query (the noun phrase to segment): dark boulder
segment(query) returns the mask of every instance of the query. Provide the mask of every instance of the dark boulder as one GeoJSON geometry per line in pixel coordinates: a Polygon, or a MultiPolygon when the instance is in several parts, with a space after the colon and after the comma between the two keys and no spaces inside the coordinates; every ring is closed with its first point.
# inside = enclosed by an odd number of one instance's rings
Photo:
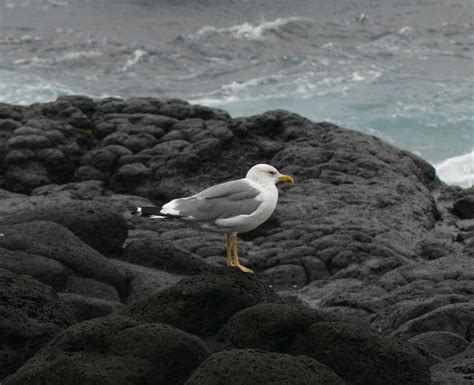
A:
{"type": "Polygon", "coordinates": [[[119,258],[122,260],[132,263],[164,270],[164,271],[173,272],[181,274],[194,274],[205,270],[208,265],[206,261],[198,255],[191,252],[168,241],[160,239],[148,238],[146,239],[138,239],[132,242],[125,247],[119,258]]]}
{"type": "MultiPolygon", "coordinates": [[[[96,180],[89,180],[87,181],[70,183],[59,185],[53,185],[55,184],[40,187],[32,191],[32,196],[37,197],[44,197],[45,200],[52,199],[56,199],[57,202],[62,204],[64,199],[68,202],[71,200],[81,200],[85,201],[92,200],[101,196],[107,194],[103,182],[96,180]],[[61,200],[58,202],[58,198],[61,200]]],[[[44,205],[46,204],[42,203],[40,204],[44,205]]]]}
{"type": "Polygon", "coordinates": [[[393,334],[405,339],[425,332],[434,331],[446,331],[455,333],[464,336],[471,334],[474,326],[474,303],[456,303],[440,307],[419,317],[412,319],[397,329],[393,334]]]}
{"type": "Polygon", "coordinates": [[[81,295],[92,298],[101,299],[111,301],[120,301],[120,297],[118,291],[112,286],[106,283],[98,281],[94,279],[74,276],[69,276],[62,290],[63,292],[81,295]]]}
{"type": "Polygon", "coordinates": [[[52,201],[46,202],[45,206],[26,211],[16,212],[6,219],[4,223],[22,223],[34,221],[48,221],[57,223],[68,229],[85,243],[106,256],[111,257],[117,256],[122,251],[122,245],[126,238],[128,230],[126,222],[122,215],[105,203],[96,201],[68,201],[61,203],[52,201]]]}
{"type": "Polygon", "coordinates": [[[280,304],[272,303],[262,303],[244,309],[233,315],[221,330],[218,335],[218,341],[226,347],[256,349],[286,353],[289,347],[298,333],[312,323],[317,322],[327,322],[340,320],[340,318],[325,312],[307,308],[301,305],[280,304]]]}
{"type": "Polygon", "coordinates": [[[85,181],[96,180],[100,181],[107,180],[107,175],[103,172],[92,166],[88,165],[84,166],[81,166],[76,169],[73,179],[76,181],[85,181]]]}
{"type": "MultiPolygon", "coordinates": [[[[90,166],[103,172],[111,172],[115,169],[119,156],[119,155],[108,148],[113,146],[108,146],[106,147],[90,151],[84,156],[82,160],[82,164],[86,166],[90,166]]],[[[131,154],[130,149],[127,153],[131,154]]],[[[121,147],[120,145],[115,147],[121,147]]]]}
{"type": "Polygon", "coordinates": [[[419,385],[430,385],[429,367],[427,362],[416,350],[392,337],[386,337],[365,327],[343,322],[319,322],[310,325],[296,337],[288,352],[294,355],[304,355],[314,358],[333,369],[348,385],[398,385],[402,384],[419,385]]]}
{"type": "Polygon", "coordinates": [[[126,297],[122,299],[124,303],[130,304],[144,299],[153,294],[173,286],[185,276],[178,274],[165,272],[165,271],[134,264],[117,260],[112,260],[111,262],[126,272],[127,278],[127,290],[126,297]]]}
{"type": "MultiPolygon", "coordinates": [[[[372,325],[385,334],[393,333],[404,325],[410,322],[447,305],[459,303],[465,303],[469,302],[468,296],[460,294],[450,293],[451,294],[436,295],[418,298],[413,298],[413,295],[407,298],[396,298],[393,305],[386,306],[373,317],[372,325]]],[[[412,336],[406,336],[409,338],[412,336]]]]}
{"type": "Polygon", "coordinates": [[[0,247],[15,251],[17,250],[54,259],[70,269],[80,276],[88,278],[92,278],[113,285],[122,295],[125,291],[127,278],[125,272],[120,268],[114,265],[105,257],[84,243],[71,232],[62,226],[53,222],[39,221],[25,223],[12,225],[1,225],[0,228],[0,247]]]}
{"type": "Polygon", "coordinates": [[[86,96],[76,95],[63,95],[58,97],[57,101],[62,101],[70,103],[72,105],[88,116],[92,115],[96,111],[97,107],[96,102],[92,99],[86,96]]]}
{"type": "Polygon", "coordinates": [[[112,301],[96,298],[91,298],[76,294],[68,293],[58,293],[59,297],[62,303],[69,307],[74,315],[76,320],[79,322],[108,315],[119,309],[123,306],[120,302],[112,301]]]}
{"type": "Polygon", "coordinates": [[[457,354],[465,350],[469,344],[464,338],[457,334],[451,332],[439,331],[435,331],[433,332],[426,332],[411,338],[409,342],[421,348],[427,352],[442,359],[448,358],[457,354]]]}
{"type": "Polygon", "coordinates": [[[5,180],[5,187],[12,191],[24,193],[29,193],[34,189],[41,186],[49,184],[52,182],[48,175],[46,167],[41,163],[34,159],[21,164],[9,165],[4,174],[5,180]]]}
{"type": "Polygon", "coordinates": [[[10,271],[14,273],[28,275],[47,285],[51,286],[56,289],[62,288],[73,271],[54,259],[42,256],[19,251],[12,251],[4,248],[0,248],[0,267],[10,271]]]}
{"type": "Polygon", "coordinates": [[[295,264],[294,265],[286,264],[282,264],[277,266],[272,267],[266,270],[264,274],[266,275],[272,284],[273,287],[278,290],[282,290],[303,287],[308,281],[307,271],[303,266],[295,264]]]}
{"type": "Polygon", "coordinates": [[[15,130],[16,135],[7,141],[7,145],[12,149],[28,149],[37,150],[50,147],[51,143],[46,136],[42,135],[41,131],[39,130],[36,132],[20,132],[19,130],[15,130]]]}
{"type": "Polygon", "coordinates": [[[130,191],[130,186],[136,185],[147,179],[152,173],[152,171],[150,168],[139,162],[132,163],[126,164],[120,167],[113,176],[111,180],[111,184],[115,191],[124,192],[130,191]]]}
{"type": "Polygon", "coordinates": [[[56,338],[44,349],[13,375],[5,379],[4,385],[35,385],[41,383],[52,385],[77,384],[134,385],[153,384],[181,385],[209,354],[205,344],[198,338],[168,325],[162,324],[144,324],[133,320],[112,315],[87,321],[74,325],[56,338]]]}
{"type": "Polygon", "coordinates": [[[453,211],[459,218],[464,219],[474,219],[474,194],[472,195],[467,195],[461,198],[454,203],[453,207],[453,211]]]}
{"type": "Polygon", "coordinates": [[[63,183],[69,181],[73,175],[75,170],[75,166],[71,160],[59,149],[53,148],[49,148],[39,151],[37,154],[38,159],[45,165],[49,175],[51,176],[51,180],[55,183],[63,183]]]}
{"type": "Polygon", "coordinates": [[[281,300],[272,290],[265,286],[253,276],[236,271],[216,268],[215,272],[210,272],[185,278],[172,287],[152,295],[144,300],[134,303],[125,308],[122,313],[144,322],[161,322],[168,323],[188,332],[201,336],[211,335],[216,333],[227,321],[233,315],[238,311],[261,302],[280,302],[281,300]]]}
{"type": "Polygon", "coordinates": [[[470,385],[474,383],[474,345],[471,343],[470,347],[463,352],[451,357],[450,358],[435,365],[431,368],[432,378],[432,385],[445,385],[449,384],[462,385],[470,385]]]}
{"type": "Polygon", "coordinates": [[[64,306],[51,288],[28,276],[15,274],[0,268],[0,380],[7,375],[12,373],[16,370],[60,331],[75,322],[74,316],[67,306],[64,306]]]}
{"type": "Polygon", "coordinates": [[[344,385],[344,383],[331,369],[308,357],[293,357],[288,355],[257,350],[240,350],[236,349],[216,353],[210,356],[192,375],[184,384],[189,385],[219,385],[223,384],[232,385],[262,384],[271,385],[344,385]]]}
{"type": "Polygon", "coordinates": [[[121,111],[121,112],[126,113],[132,114],[141,113],[154,114],[158,113],[159,109],[163,104],[163,102],[155,98],[149,97],[133,97],[129,99],[128,98],[127,103],[121,111]]]}

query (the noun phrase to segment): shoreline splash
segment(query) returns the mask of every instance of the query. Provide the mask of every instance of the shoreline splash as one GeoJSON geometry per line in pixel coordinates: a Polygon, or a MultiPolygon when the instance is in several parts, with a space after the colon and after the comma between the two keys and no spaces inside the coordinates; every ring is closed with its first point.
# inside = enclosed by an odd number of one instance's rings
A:
{"type": "Polygon", "coordinates": [[[435,165],[435,167],[438,177],[444,182],[451,185],[456,185],[464,188],[468,188],[474,186],[474,149],[469,153],[452,157],[447,159],[440,163],[435,165]]]}

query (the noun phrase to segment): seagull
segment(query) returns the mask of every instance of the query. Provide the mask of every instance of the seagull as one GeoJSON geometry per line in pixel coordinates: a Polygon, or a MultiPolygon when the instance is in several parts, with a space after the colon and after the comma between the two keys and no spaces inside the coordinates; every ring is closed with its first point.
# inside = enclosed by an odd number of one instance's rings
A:
{"type": "Polygon", "coordinates": [[[202,230],[227,234],[226,243],[226,250],[227,266],[236,267],[246,273],[253,273],[252,270],[242,265],[239,260],[237,234],[251,231],[266,221],[275,210],[278,199],[278,190],[275,184],[279,182],[288,183],[294,183],[293,177],[281,174],[275,167],[265,164],[257,164],[248,171],[245,178],[230,181],[212,186],[192,196],[174,199],[160,207],[137,207],[134,215],[157,219],[174,218],[198,224],[202,230]]]}

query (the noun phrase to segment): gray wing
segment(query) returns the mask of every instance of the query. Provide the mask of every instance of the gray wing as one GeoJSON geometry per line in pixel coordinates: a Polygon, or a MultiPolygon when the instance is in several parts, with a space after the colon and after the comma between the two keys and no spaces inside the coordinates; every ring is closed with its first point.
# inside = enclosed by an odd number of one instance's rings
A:
{"type": "Polygon", "coordinates": [[[240,179],[213,186],[191,197],[176,199],[175,206],[181,217],[187,217],[190,219],[201,222],[210,222],[218,219],[229,218],[241,215],[248,215],[252,213],[263,203],[255,198],[260,194],[259,190],[253,187],[244,179],[240,179]]]}

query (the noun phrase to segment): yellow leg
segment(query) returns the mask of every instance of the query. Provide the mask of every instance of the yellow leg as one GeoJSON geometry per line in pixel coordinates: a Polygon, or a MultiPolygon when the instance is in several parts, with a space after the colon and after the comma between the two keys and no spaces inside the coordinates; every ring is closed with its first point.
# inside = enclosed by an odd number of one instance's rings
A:
{"type": "Polygon", "coordinates": [[[234,266],[234,264],[232,254],[232,246],[231,239],[229,234],[227,234],[226,243],[226,248],[227,266],[230,266],[228,267],[234,266]]]}
{"type": "Polygon", "coordinates": [[[233,254],[233,266],[237,267],[242,271],[246,273],[253,273],[253,271],[245,266],[241,265],[238,256],[238,243],[236,235],[231,235],[230,239],[232,244],[233,254]]]}

